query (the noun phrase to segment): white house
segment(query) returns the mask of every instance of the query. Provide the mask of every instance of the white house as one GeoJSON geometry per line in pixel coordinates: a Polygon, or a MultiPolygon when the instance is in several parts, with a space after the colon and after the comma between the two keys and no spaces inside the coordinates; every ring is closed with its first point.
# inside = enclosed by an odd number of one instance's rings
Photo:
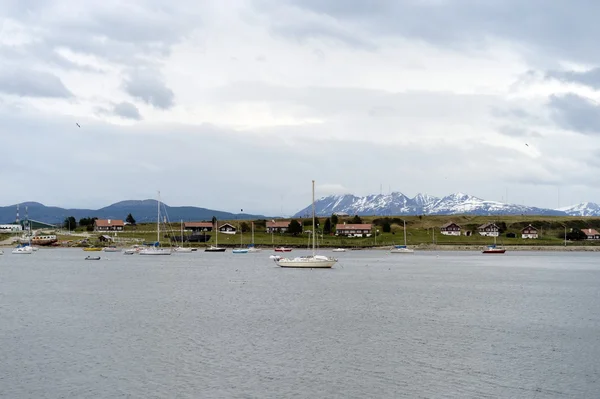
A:
{"type": "Polygon", "coordinates": [[[440,228],[442,236],[443,235],[456,236],[460,236],[461,234],[461,227],[455,223],[454,222],[450,222],[445,224],[440,228]]]}
{"type": "Polygon", "coordinates": [[[5,233],[18,232],[22,231],[22,226],[19,224],[0,224],[0,233],[5,233]]]}
{"type": "Polygon", "coordinates": [[[522,238],[527,239],[537,239],[538,237],[538,230],[530,224],[526,227],[521,230],[521,234],[522,238]]]}
{"type": "Polygon", "coordinates": [[[219,233],[235,235],[237,231],[236,227],[228,223],[225,223],[218,227],[218,229],[219,233]]]}
{"type": "Polygon", "coordinates": [[[494,223],[487,223],[480,226],[479,226],[478,230],[479,234],[483,236],[494,237],[498,237],[499,235],[499,227],[494,223]]]}

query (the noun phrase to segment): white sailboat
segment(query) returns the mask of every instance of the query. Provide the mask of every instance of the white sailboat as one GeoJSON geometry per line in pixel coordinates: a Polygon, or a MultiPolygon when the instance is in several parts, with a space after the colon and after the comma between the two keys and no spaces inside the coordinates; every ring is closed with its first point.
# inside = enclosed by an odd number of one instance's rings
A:
{"type": "Polygon", "coordinates": [[[183,245],[184,241],[183,226],[183,220],[181,220],[181,231],[180,235],[181,241],[181,245],[180,245],[173,250],[179,253],[189,253],[193,252],[193,249],[190,247],[184,247],[183,245]]]}
{"type": "Polygon", "coordinates": [[[160,191],[158,192],[157,209],[157,241],[154,246],[139,251],[139,255],[171,255],[171,250],[166,249],[162,248],[159,248],[160,242],[160,207],[161,203],[160,198],[160,191]]]}
{"type": "Polygon", "coordinates": [[[406,254],[413,254],[414,250],[407,247],[406,225],[406,221],[404,220],[403,220],[404,224],[404,245],[398,245],[393,247],[390,251],[391,253],[406,254]]]}
{"type": "Polygon", "coordinates": [[[215,246],[211,245],[211,246],[205,249],[205,252],[225,252],[227,248],[223,247],[218,247],[218,222],[215,218],[215,246]]]}
{"type": "Polygon", "coordinates": [[[337,261],[337,259],[321,255],[316,255],[315,252],[316,241],[315,226],[315,211],[314,188],[315,181],[313,179],[312,184],[312,256],[289,258],[279,258],[273,259],[278,266],[286,268],[332,268],[337,261]]]}
{"type": "Polygon", "coordinates": [[[254,253],[261,252],[261,249],[256,247],[254,243],[254,222],[252,222],[252,237],[251,244],[249,244],[248,248],[248,252],[250,253],[254,253]]]}
{"type": "Polygon", "coordinates": [[[239,228],[240,234],[240,247],[232,250],[232,253],[248,253],[249,251],[249,249],[247,248],[243,248],[243,239],[242,241],[243,234],[241,226],[241,224],[239,228]]]}
{"type": "MultiPolygon", "coordinates": [[[[26,220],[28,228],[28,233],[27,235],[28,239],[28,243],[26,244],[22,243],[14,249],[12,250],[12,254],[31,254],[34,252],[34,248],[31,245],[31,234],[32,236],[31,226],[27,215],[26,220]]],[[[27,206],[26,208],[26,215],[27,213],[27,206]]]]}

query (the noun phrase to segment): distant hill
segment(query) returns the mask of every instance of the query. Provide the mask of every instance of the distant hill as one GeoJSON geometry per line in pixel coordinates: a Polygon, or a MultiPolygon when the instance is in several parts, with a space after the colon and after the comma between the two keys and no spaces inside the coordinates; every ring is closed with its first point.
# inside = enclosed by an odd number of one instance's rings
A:
{"type": "MultiPolygon", "coordinates": [[[[67,217],[72,216],[78,220],[87,217],[97,217],[103,219],[125,219],[130,212],[138,223],[149,222],[155,222],[157,215],[157,201],[150,199],[145,200],[132,200],[122,201],[97,210],[87,209],[68,209],[57,207],[49,207],[37,202],[28,202],[20,203],[20,218],[25,219],[25,208],[27,207],[29,219],[55,224],[60,223],[67,217]]],[[[209,220],[214,216],[221,220],[230,219],[256,219],[265,218],[267,216],[242,213],[238,214],[191,206],[171,207],[163,203],[160,214],[166,213],[169,220],[173,222],[181,220],[187,221],[198,220],[209,220]]],[[[0,207],[0,223],[9,223],[15,221],[16,215],[16,205],[0,207]]]]}

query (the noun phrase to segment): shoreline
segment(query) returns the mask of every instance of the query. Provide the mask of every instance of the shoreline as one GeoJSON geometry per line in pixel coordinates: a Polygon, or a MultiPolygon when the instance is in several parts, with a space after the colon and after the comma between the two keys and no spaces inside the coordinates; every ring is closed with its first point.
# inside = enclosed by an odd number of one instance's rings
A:
{"type": "MultiPolygon", "coordinates": [[[[525,251],[538,252],[542,251],[549,252],[600,252],[600,246],[579,246],[575,245],[571,246],[553,245],[507,245],[501,247],[510,252],[521,252],[525,251]]],[[[480,251],[486,246],[480,245],[450,245],[428,244],[420,244],[416,245],[408,245],[407,247],[416,251],[465,251],[469,252],[480,251]]],[[[326,250],[331,250],[337,248],[344,248],[347,252],[365,250],[388,251],[391,247],[388,245],[384,246],[370,247],[349,247],[321,246],[317,249],[326,250]]],[[[46,249],[67,248],[83,250],[84,247],[48,246],[36,245],[36,247],[46,249]]],[[[276,246],[265,245],[265,246],[256,245],[256,247],[265,250],[274,249],[276,246]]],[[[304,246],[300,247],[288,246],[295,250],[311,250],[304,246]]],[[[13,248],[14,245],[2,244],[0,248],[13,248]]],[[[197,250],[202,252],[206,246],[196,246],[197,250]]],[[[222,245],[229,249],[234,249],[238,246],[222,245]]],[[[117,248],[122,249],[128,248],[128,246],[121,246],[117,245],[117,248]]]]}

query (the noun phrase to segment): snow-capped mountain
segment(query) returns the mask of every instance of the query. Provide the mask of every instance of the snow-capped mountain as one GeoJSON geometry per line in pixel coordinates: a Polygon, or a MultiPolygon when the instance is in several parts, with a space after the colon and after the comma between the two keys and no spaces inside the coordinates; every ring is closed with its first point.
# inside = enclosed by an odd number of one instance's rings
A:
{"type": "MultiPolygon", "coordinates": [[[[441,215],[460,214],[483,215],[518,215],[522,214],[535,215],[551,215],[564,216],[571,214],[562,209],[558,210],[525,206],[494,201],[488,201],[463,193],[456,193],[440,198],[418,193],[414,198],[410,198],[399,192],[388,194],[370,195],[363,197],[359,197],[349,194],[323,197],[315,201],[315,209],[318,216],[326,216],[335,213],[345,213],[351,215],[379,215],[441,215]]],[[[295,217],[304,217],[311,214],[311,205],[297,213],[295,217]]],[[[598,209],[598,215],[600,215],[600,206],[594,204],[598,209]]]]}
{"type": "Polygon", "coordinates": [[[595,203],[587,202],[586,202],[558,209],[562,211],[571,216],[600,216],[600,205],[595,203]]]}

